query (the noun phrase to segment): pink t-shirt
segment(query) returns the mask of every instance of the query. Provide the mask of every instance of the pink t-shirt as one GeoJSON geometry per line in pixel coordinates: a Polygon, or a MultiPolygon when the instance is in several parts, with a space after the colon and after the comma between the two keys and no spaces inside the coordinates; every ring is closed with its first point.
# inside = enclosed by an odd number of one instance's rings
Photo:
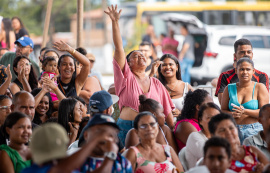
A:
{"type": "Polygon", "coordinates": [[[139,112],[138,108],[139,106],[139,95],[144,95],[148,98],[154,99],[163,105],[164,111],[165,116],[167,117],[174,107],[168,92],[159,80],[155,78],[151,77],[150,78],[150,88],[148,93],[143,93],[143,92],[138,83],[134,75],[131,71],[126,60],[125,65],[123,70],[122,72],[118,64],[114,58],[113,63],[114,71],[114,75],[115,91],[117,96],[119,96],[119,102],[118,102],[120,111],[125,105],[125,107],[129,107],[137,112],[139,112]]]}
{"type": "MultiPolygon", "coordinates": [[[[164,38],[162,42],[162,46],[168,45],[172,45],[177,47],[179,43],[179,42],[175,40],[168,37],[167,37],[165,38],[164,38]]],[[[177,57],[178,57],[178,53],[176,48],[176,50],[166,49],[164,51],[163,49],[163,54],[171,54],[177,57]]]]}

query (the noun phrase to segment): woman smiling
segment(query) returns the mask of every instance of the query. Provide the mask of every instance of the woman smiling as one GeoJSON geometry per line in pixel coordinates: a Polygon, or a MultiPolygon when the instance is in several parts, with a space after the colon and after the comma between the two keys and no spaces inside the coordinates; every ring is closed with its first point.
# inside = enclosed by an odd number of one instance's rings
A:
{"type": "Polygon", "coordinates": [[[138,113],[139,101],[139,95],[144,95],[148,98],[151,98],[161,103],[164,109],[164,112],[168,126],[169,126],[172,130],[174,126],[173,121],[173,117],[171,112],[174,107],[169,95],[164,86],[156,79],[148,76],[145,72],[147,66],[146,62],[146,58],[141,52],[136,50],[131,52],[125,57],[125,53],[123,47],[118,21],[120,17],[121,10],[117,13],[117,6],[110,6],[106,12],[110,18],[112,22],[113,35],[113,39],[115,47],[115,52],[113,61],[114,71],[114,77],[115,91],[119,98],[119,102],[120,116],[117,123],[121,130],[119,133],[119,137],[122,143],[125,144],[125,139],[127,132],[131,129],[133,125],[133,121],[138,113]]]}

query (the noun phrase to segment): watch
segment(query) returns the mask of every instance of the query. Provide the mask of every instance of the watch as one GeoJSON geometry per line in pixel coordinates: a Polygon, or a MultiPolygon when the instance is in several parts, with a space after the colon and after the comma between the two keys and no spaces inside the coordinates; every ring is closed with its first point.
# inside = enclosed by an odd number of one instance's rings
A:
{"type": "Polygon", "coordinates": [[[107,152],[105,153],[105,157],[107,157],[112,160],[116,160],[117,156],[117,154],[111,151],[112,152],[107,152]]]}

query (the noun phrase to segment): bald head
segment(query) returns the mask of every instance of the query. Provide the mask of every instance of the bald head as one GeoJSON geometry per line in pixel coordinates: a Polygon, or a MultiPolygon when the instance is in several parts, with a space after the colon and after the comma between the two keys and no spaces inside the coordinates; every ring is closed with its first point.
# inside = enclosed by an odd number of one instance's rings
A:
{"type": "Polygon", "coordinates": [[[30,116],[31,120],[33,120],[35,113],[35,101],[33,96],[29,92],[23,91],[19,91],[21,92],[18,92],[13,96],[11,109],[12,109],[13,113],[15,111],[21,112],[25,114],[30,116]]]}

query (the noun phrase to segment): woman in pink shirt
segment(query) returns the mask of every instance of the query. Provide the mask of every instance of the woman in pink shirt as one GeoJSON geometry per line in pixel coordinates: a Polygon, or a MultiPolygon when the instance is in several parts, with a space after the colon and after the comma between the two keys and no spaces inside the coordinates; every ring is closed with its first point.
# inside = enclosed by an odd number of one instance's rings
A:
{"type": "Polygon", "coordinates": [[[169,95],[164,86],[155,78],[149,77],[145,72],[146,66],[146,58],[141,52],[136,50],[129,53],[125,59],[125,54],[122,43],[118,21],[120,17],[121,10],[117,13],[117,6],[110,6],[105,13],[110,17],[112,21],[113,37],[115,48],[114,60],[113,61],[114,73],[115,93],[119,96],[119,100],[120,116],[117,122],[118,126],[122,129],[119,133],[119,137],[122,143],[125,144],[125,138],[127,133],[133,126],[133,121],[138,113],[139,99],[139,95],[144,95],[148,98],[151,98],[159,102],[163,105],[164,109],[164,113],[166,117],[166,121],[168,125],[172,130],[173,126],[173,117],[171,112],[174,107],[169,95]]]}

